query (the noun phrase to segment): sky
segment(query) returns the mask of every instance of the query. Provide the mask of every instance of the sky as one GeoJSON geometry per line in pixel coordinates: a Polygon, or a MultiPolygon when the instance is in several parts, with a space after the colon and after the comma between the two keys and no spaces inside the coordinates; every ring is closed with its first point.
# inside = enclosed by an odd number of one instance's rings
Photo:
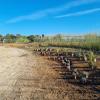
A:
{"type": "Polygon", "coordinates": [[[57,34],[62,33],[60,34],[75,35],[90,33],[95,33],[100,34],[100,0],[0,0],[0,34],[8,34],[6,33],[21,34],[27,35],[36,34],[47,34],[45,35],[57,34]]]}

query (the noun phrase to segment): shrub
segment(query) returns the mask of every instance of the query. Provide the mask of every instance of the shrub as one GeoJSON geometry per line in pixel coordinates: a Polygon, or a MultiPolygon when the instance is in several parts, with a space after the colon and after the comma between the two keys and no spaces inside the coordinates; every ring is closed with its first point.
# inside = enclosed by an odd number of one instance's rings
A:
{"type": "Polygon", "coordinates": [[[17,39],[16,42],[17,43],[29,43],[29,40],[25,37],[21,37],[17,39]]]}
{"type": "Polygon", "coordinates": [[[93,70],[96,66],[95,62],[96,63],[95,61],[96,57],[92,51],[89,51],[88,56],[88,63],[89,65],[93,70]]]}

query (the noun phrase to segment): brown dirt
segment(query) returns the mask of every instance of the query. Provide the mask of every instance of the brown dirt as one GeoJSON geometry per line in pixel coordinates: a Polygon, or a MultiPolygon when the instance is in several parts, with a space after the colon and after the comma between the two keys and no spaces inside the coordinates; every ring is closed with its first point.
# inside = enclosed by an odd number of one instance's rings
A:
{"type": "Polygon", "coordinates": [[[82,99],[89,100],[93,100],[99,98],[99,94],[92,90],[91,85],[90,87],[86,86],[80,86],[77,84],[71,83],[70,84],[68,79],[65,80],[64,77],[63,77],[66,71],[63,69],[62,69],[60,65],[53,61],[50,61],[48,60],[44,57],[37,56],[32,54],[33,53],[25,50],[14,48],[10,48],[0,47],[0,100],[84,100],[82,99]]]}

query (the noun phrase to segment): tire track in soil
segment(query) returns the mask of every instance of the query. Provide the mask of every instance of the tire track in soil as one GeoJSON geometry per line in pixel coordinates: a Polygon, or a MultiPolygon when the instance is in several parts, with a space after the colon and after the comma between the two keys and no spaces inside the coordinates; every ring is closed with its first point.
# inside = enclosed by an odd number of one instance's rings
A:
{"type": "Polygon", "coordinates": [[[56,71],[54,71],[51,67],[51,66],[50,62],[46,62],[45,60],[40,57],[33,55],[29,52],[28,51],[14,48],[10,48],[0,47],[0,53],[1,51],[0,59],[3,62],[0,62],[0,96],[0,100],[59,100],[63,99],[67,100],[68,98],[62,91],[58,86],[56,86],[57,75],[56,71]]]}

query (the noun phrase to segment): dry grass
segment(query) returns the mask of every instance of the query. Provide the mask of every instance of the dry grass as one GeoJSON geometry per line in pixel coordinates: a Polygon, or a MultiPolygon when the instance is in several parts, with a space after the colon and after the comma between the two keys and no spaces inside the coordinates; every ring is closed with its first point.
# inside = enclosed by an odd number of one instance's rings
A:
{"type": "Polygon", "coordinates": [[[10,47],[21,48],[25,48],[26,46],[31,47],[39,47],[39,44],[35,42],[36,43],[25,43],[27,44],[23,43],[25,44],[21,43],[6,43],[2,44],[1,42],[0,46],[10,47]]]}

